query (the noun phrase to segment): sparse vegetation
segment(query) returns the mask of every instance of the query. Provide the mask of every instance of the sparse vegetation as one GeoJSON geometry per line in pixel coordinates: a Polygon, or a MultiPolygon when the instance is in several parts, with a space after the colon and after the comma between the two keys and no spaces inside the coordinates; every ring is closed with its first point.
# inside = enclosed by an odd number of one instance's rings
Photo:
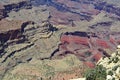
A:
{"type": "Polygon", "coordinates": [[[97,68],[91,69],[86,71],[84,76],[86,77],[86,80],[106,80],[106,74],[107,76],[106,71],[106,70],[102,65],[98,65],[98,66],[95,67],[97,68]]]}

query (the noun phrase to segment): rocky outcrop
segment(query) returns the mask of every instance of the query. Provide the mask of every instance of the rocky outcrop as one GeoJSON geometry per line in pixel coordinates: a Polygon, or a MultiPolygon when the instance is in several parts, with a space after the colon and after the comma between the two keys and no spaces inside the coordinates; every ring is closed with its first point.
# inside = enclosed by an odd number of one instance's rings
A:
{"type": "Polygon", "coordinates": [[[58,29],[54,27],[49,23],[47,22],[46,24],[46,22],[41,25],[37,25],[37,24],[31,21],[23,22],[24,23],[17,21],[19,22],[15,21],[14,22],[12,21],[3,20],[0,22],[2,26],[0,27],[1,28],[0,39],[1,46],[0,53],[2,54],[4,51],[4,44],[9,47],[11,45],[18,44],[26,42],[25,41],[34,43],[35,42],[40,39],[42,38],[46,39],[44,38],[49,38],[52,34],[53,32],[57,30],[58,29]],[[9,29],[7,28],[4,29],[4,28],[1,27],[6,27],[8,25],[9,25],[9,29]],[[3,26],[3,22],[6,22],[6,24],[4,25],[3,26]],[[18,25],[19,23],[19,26],[17,26],[16,27],[16,22],[17,24],[18,25]],[[37,34],[37,38],[36,36],[37,34]]]}
{"type": "Polygon", "coordinates": [[[27,23],[23,23],[22,27],[22,31],[25,36],[26,36],[28,40],[35,40],[33,42],[37,40],[38,39],[45,38],[49,38],[52,34],[53,32],[59,30],[56,28],[52,26],[54,25],[52,25],[48,22],[44,22],[43,24],[39,25],[38,25],[33,22],[32,23],[30,22],[25,22],[27,23]],[[36,39],[35,38],[36,35],[39,35],[36,39]]]}
{"type": "Polygon", "coordinates": [[[52,34],[52,32],[59,30],[49,23],[47,22],[46,22],[41,25],[37,25],[35,22],[31,21],[24,22],[20,21],[15,21],[11,20],[13,21],[6,20],[2,20],[0,23],[1,24],[0,29],[1,29],[0,32],[1,30],[0,37],[0,41],[3,43],[7,42],[9,39],[9,42],[13,40],[14,41],[18,39],[18,40],[21,39],[25,39],[25,38],[29,40],[29,39],[38,33],[40,34],[39,37],[40,38],[47,38],[51,36],[52,34]],[[9,25],[9,28],[6,27],[9,25]],[[4,24],[5,23],[7,24],[4,24]]]}
{"type": "Polygon", "coordinates": [[[25,39],[21,32],[21,28],[20,30],[22,23],[22,21],[17,21],[11,20],[11,21],[4,19],[3,18],[0,22],[0,48],[1,46],[0,53],[1,58],[5,53],[6,52],[4,52],[6,48],[10,45],[13,45],[14,43],[18,43],[26,41],[25,40],[25,39]]]}

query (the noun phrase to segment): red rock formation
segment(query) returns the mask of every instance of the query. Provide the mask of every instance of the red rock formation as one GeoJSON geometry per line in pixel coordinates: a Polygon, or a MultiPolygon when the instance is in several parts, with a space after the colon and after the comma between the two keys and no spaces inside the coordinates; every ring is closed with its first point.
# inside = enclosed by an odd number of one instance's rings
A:
{"type": "Polygon", "coordinates": [[[85,62],[83,63],[91,68],[94,68],[95,66],[95,64],[93,62],[87,61],[88,62],[85,62]]]}
{"type": "Polygon", "coordinates": [[[117,41],[110,35],[110,42],[114,44],[117,44],[115,42],[117,41]]]}
{"type": "Polygon", "coordinates": [[[109,41],[107,41],[100,39],[96,39],[96,44],[101,47],[104,48],[110,48],[110,46],[108,42],[109,41]]]}
{"type": "Polygon", "coordinates": [[[84,37],[75,36],[69,35],[64,35],[62,36],[60,41],[63,43],[67,42],[68,43],[72,43],[73,42],[77,44],[81,44],[89,46],[89,42],[88,38],[84,37]]]}
{"type": "Polygon", "coordinates": [[[103,54],[99,52],[93,55],[93,60],[94,58],[96,62],[100,60],[101,57],[103,57],[103,54]]]}
{"type": "Polygon", "coordinates": [[[117,45],[119,41],[120,42],[119,36],[115,36],[115,34],[113,39],[113,35],[112,37],[111,35],[107,41],[106,37],[104,40],[104,37],[101,37],[100,39],[99,35],[97,36],[92,36],[93,33],[92,32],[91,36],[89,36],[84,32],[74,32],[76,33],[72,32],[74,33],[69,32],[71,33],[66,33],[60,36],[62,37],[60,38],[61,44],[59,46],[59,51],[56,53],[61,54],[58,56],[63,56],[64,54],[64,56],[68,54],[72,54],[71,53],[77,56],[80,60],[84,61],[84,63],[90,67],[94,67],[96,62],[102,57],[105,56],[107,56],[107,54],[104,49],[108,49],[111,50],[115,49],[116,43],[117,45]],[[114,39],[115,37],[117,40],[114,39]]]}

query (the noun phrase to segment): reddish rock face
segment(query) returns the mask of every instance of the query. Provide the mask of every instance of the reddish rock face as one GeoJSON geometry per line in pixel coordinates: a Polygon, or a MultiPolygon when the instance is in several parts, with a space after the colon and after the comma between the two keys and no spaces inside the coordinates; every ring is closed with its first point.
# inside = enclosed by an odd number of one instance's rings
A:
{"type": "Polygon", "coordinates": [[[104,48],[110,48],[110,46],[108,42],[110,41],[106,41],[101,39],[96,39],[96,42],[97,46],[100,46],[104,48]]]}
{"type": "Polygon", "coordinates": [[[71,33],[66,32],[68,33],[63,34],[60,39],[61,43],[59,46],[59,50],[56,55],[58,54],[58,56],[64,56],[68,54],[73,54],[75,55],[81,60],[85,63],[85,65],[89,66],[91,68],[95,67],[95,64],[101,57],[106,56],[108,57],[110,55],[106,53],[105,49],[112,50],[110,51],[114,50],[114,49],[116,45],[114,44],[118,44],[118,41],[120,41],[120,37],[119,39],[117,35],[117,37],[115,35],[113,39],[113,37],[114,36],[110,34],[109,40],[108,38],[106,41],[106,37],[104,40],[103,36],[101,39],[98,34],[98,36],[93,36],[92,37],[92,32],[90,37],[89,35],[91,34],[88,35],[88,33],[82,32],[72,32],[74,33],[70,32],[71,33]],[[117,39],[116,41],[114,38],[118,38],[117,39]]]}
{"type": "Polygon", "coordinates": [[[96,65],[92,62],[86,61],[88,62],[85,62],[83,63],[91,68],[94,68],[95,66],[96,65]]]}
{"type": "Polygon", "coordinates": [[[94,54],[92,58],[96,61],[96,62],[100,60],[101,57],[103,57],[103,54],[99,52],[95,54],[94,54]]]}
{"type": "Polygon", "coordinates": [[[73,42],[77,44],[81,44],[89,46],[89,41],[87,37],[82,37],[69,35],[63,35],[61,38],[61,42],[63,43],[67,42],[65,43],[72,43],[73,42]]]}

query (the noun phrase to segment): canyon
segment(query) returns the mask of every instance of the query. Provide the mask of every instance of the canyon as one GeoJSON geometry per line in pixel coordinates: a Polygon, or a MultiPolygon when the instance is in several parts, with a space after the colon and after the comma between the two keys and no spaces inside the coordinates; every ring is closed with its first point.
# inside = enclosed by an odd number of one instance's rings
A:
{"type": "Polygon", "coordinates": [[[95,68],[97,62],[103,57],[110,57],[112,53],[117,49],[117,45],[120,45],[120,25],[119,21],[120,19],[120,7],[117,3],[113,2],[109,3],[107,0],[100,1],[102,0],[11,0],[13,1],[7,0],[0,0],[0,80],[17,80],[15,79],[22,80],[26,79],[29,80],[38,80],[36,79],[45,80],[68,80],[74,78],[78,78],[83,77],[84,71],[88,68],[95,68]],[[24,68],[21,67],[24,66],[24,68]]]}

